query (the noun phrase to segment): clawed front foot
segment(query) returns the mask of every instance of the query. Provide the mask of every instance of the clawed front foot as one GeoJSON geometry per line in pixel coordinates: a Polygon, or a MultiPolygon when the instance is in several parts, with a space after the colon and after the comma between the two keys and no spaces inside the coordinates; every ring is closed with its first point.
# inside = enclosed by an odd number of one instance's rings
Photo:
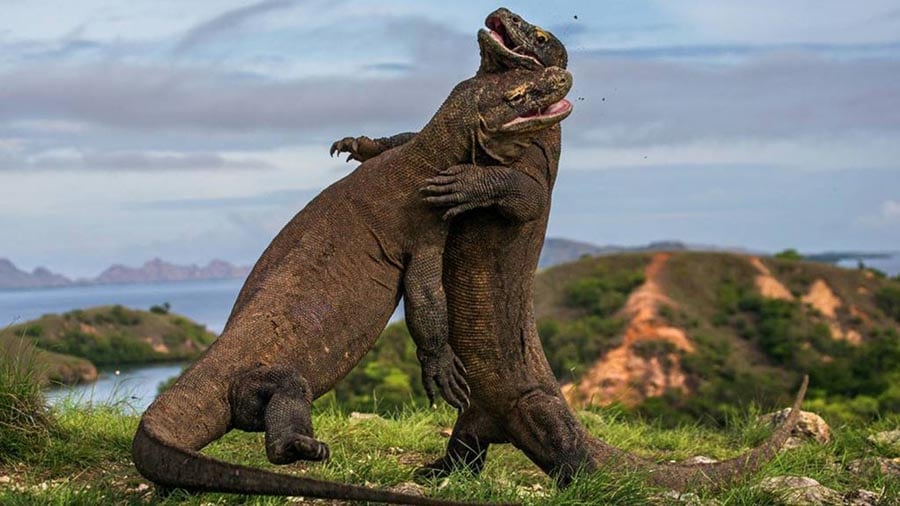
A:
{"type": "Polygon", "coordinates": [[[450,475],[454,469],[453,465],[448,461],[450,460],[445,457],[434,462],[418,468],[414,471],[413,478],[415,482],[425,482],[444,478],[450,475]]]}
{"type": "Polygon", "coordinates": [[[442,397],[452,406],[457,409],[466,409],[470,404],[469,396],[471,392],[466,380],[466,371],[462,361],[458,358],[449,345],[445,345],[436,352],[426,352],[419,350],[417,354],[421,364],[424,387],[430,403],[434,405],[435,390],[439,389],[442,397]]]}
{"type": "Polygon", "coordinates": [[[444,212],[443,219],[448,220],[464,212],[481,207],[487,207],[497,203],[495,182],[489,178],[494,173],[485,168],[469,165],[456,165],[445,170],[438,175],[426,180],[427,185],[420,190],[425,196],[424,200],[432,206],[449,208],[444,212]]]}
{"type": "Polygon", "coordinates": [[[329,151],[331,156],[339,155],[342,153],[348,153],[347,162],[354,160],[362,162],[374,157],[381,153],[383,149],[380,145],[371,139],[365,136],[358,137],[346,137],[333,143],[329,151]]]}
{"type": "Polygon", "coordinates": [[[327,460],[330,456],[330,450],[327,445],[311,437],[297,434],[292,437],[281,440],[267,446],[267,457],[270,462],[281,465],[291,463],[298,460],[317,461],[322,461],[327,460]]]}
{"type": "Polygon", "coordinates": [[[413,478],[415,482],[425,482],[448,477],[453,471],[466,471],[477,476],[482,470],[484,463],[484,459],[480,456],[470,463],[460,459],[454,459],[446,455],[445,456],[431,463],[418,468],[414,471],[413,478]]]}

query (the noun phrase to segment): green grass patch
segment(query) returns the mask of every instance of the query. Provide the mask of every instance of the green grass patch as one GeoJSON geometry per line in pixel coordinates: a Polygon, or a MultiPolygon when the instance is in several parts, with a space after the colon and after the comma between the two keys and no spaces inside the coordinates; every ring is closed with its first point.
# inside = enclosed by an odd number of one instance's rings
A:
{"type": "MultiPolygon", "coordinates": [[[[65,504],[288,504],[287,498],[259,498],[220,494],[192,495],[180,492],[161,498],[136,471],[130,461],[130,442],[139,417],[125,415],[115,407],[78,408],[65,404],[53,411],[54,427],[43,444],[31,446],[14,460],[0,464],[0,475],[12,478],[9,484],[0,484],[0,505],[65,504]]],[[[389,416],[369,419],[351,419],[342,408],[319,407],[313,417],[317,436],[330,444],[333,458],[328,463],[301,463],[275,467],[265,460],[262,435],[233,431],[204,451],[217,458],[285,473],[355,484],[388,487],[411,481],[414,469],[440,456],[447,440],[438,433],[453,423],[456,413],[446,407],[434,410],[405,405],[389,416]]],[[[624,473],[618,469],[601,469],[594,473],[580,475],[567,489],[561,490],[520,452],[508,445],[491,447],[486,468],[478,478],[459,471],[446,480],[423,484],[426,496],[469,501],[508,502],[543,505],[620,504],[668,504],[672,501],[658,497],[662,491],[646,485],[640,473],[624,473]]],[[[824,445],[810,443],[782,454],[745,482],[719,493],[700,492],[701,499],[717,499],[723,504],[768,504],[773,500],[753,486],[765,477],[787,474],[809,476],[841,492],[862,489],[883,492],[883,505],[900,500],[900,484],[878,474],[854,475],[845,468],[854,459],[891,455],[887,449],[874,446],[865,439],[872,432],[900,427],[900,419],[883,419],[868,427],[854,426],[833,427],[834,441],[824,445]]],[[[721,459],[734,456],[766,439],[770,430],[755,423],[756,412],[733,417],[727,430],[717,430],[695,423],[668,429],[653,421],[625,417],[615,410],[597,409],[578,415],[590,432],[611,444],[659,462],[701,455],[721,459]]]]}
{"type": "Polygon", "coordinates": [[[44,443],[49,437],[53,421],[45,405],[36,367],[37,351],[26,339],[12,338],[0,340],[0,450],[0,462],[11,461],[24,455],[35,445],[44,443]]]}

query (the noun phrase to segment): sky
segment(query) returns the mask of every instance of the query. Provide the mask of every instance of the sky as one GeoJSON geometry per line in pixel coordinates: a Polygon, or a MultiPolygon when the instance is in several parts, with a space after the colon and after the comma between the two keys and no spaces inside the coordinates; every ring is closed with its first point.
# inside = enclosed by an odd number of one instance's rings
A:
{"type": "MultiPolygon", "coordinates": [[[[477,31],[497,4],[480,2],[265,0],[257,2],[132,0],[128,2],[0,0],[0,255],[29,270],[40,265],[71,276],[91,276],[113,263],[139,264],[155,256],[181,263],[205,263],[214,257],[250,265],[283,225],[322,189],[355,167],[327,155],[331,142],[346,135],[382,136],[422,128],[455,84],[473,75],[478,65],[477,31]]],[[[563,123],[563,149],[548,235],[605,244],[635,245],[663,239],[773,251],[791,247],[807,252],[838,249],[900,250],[900,3],[893,1],[610,1],[508,1],[505,6],[557,35],[569,48],[574,113],[563,123]]]]}

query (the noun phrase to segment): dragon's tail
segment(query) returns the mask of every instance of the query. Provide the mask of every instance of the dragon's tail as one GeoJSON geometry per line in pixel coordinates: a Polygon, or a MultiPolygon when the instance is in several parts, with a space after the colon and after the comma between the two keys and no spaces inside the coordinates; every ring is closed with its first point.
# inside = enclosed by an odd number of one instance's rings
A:
{"type": "Polygon", "coordinates": [[[143,476],[157,484],[167,487],[185,489],[190,491],[282,496],[300,496],[314,498],[367,501],[399,504],[459,506],[464,503],[429,498],[358,486],[292,476],[244,466],[232,464],[217,460],[192,450],[183,449],[164,441],[142,422],[138,428],[133,443],[133,460],[138,470],[143,476]]]}
{"type": "Polygon", "coordinates": [[[647,471],[649,481],[656,485],[682,491],[690,487],[713,489],[719,489],[735,482],[758,469],[765,463],[775,456],[788,437],[799,419],[801,405],[805,396],[808,384],[808,376],[804,376],[802,383],[788,417],[764,443],[739,456],[721,462],[697,464],[657,464],[618,449],[596,438],[588,438],[589,452],[599,466],[623,464],[633,469],[647,471]]]}

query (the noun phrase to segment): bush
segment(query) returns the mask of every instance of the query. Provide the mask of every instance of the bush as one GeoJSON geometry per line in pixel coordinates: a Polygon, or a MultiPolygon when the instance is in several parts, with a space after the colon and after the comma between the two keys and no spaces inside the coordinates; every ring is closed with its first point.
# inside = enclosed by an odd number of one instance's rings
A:
{"type": "Polygon", "coordinates": [[[0,449],[0,463],[12,461],[21,457],[37,447],[43,446],[49,436],[52,420],[47,409],[40,385],[36,368],[36,350],[30,342],[23,339],[10,338],[0,335],[0,354],[3,358],[0,362],[0,449]]]}
{"type": "Polygon", "coordinates": [[[165,302],[161,305],[154,305],[149,308],[149,310],[151,313],[163,315],[168,314],[171,308],[170,302],[165,302]]]}
{"type": "Polygon", "coordinates": [[[100,335],[87,334],[79,330],[70,330],[65,333],[60,340],[48,344],[47,348],[55,352],[84,358],[99,366],[146,362],[163,358],[152,347],[149,343],[135,339],[119,333],[100,335]]]}
{"type": "Polygon", "coordinates": [[[415,351],[415,345],[404,322],[397,322],[387,326],[373,348],[347,376],[335,386],[333,399],[336,404],[345,410],[385,413],[395,412],[412,401],[420,405],[427,403],[421,379],[421,372],[415,351]]]}
{"type": "Polygon", "coordinates": [[[625,324],[624,320],[617,318],[603,318],[596,316],[588,316],[568,322],[561,323],[549,318],[538,321],[538,330],[545,354],[556,377],[560,379],[566,379],[579,376],[607,351],[618,345],[625,324]]]}
{"type": "Polygon", "coordinates": [[[802,260],[804,258],[796,249],[790,248],[782,251],[774,255],[777,259],[797,261],[802,260]]]}
{"type": "Polygon", "coordinates": [[[900,323],[900,285],[896,284],[888,284],[880,289],[875,293],[875,301],[879,308],[888,316],[900,323]]]}
{"type": "Polygon", "coordinates": [[[565,290],[565,304],[574,309],[579,309],[596,316],[607,317],[613,315],[621,309],[632,290],[644,283],[644,275],[642,271],[638,270],[629,271],[625,270],[610,271],[603,269],[598,269],[589,276],[578,279],[567,286],[565,290]]]}

